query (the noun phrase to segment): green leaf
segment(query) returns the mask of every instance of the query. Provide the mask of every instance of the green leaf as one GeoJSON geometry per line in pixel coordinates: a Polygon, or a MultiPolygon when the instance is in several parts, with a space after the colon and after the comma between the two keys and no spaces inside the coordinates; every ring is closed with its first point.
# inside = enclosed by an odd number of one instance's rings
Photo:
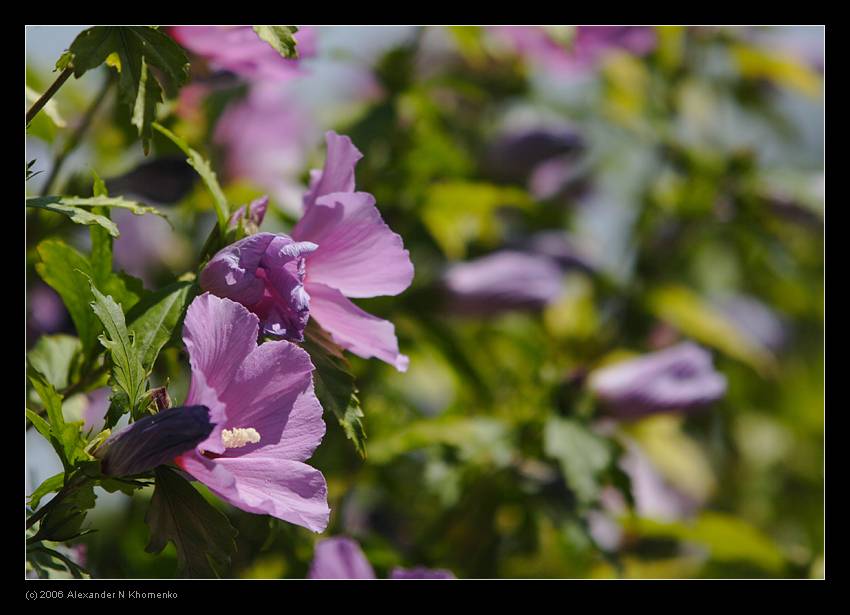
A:
{"type": "Polygon", "coordinates": [[[144,368],[140,360],[138,351],[126,327],[125,317],[120,305],[110,296],[105,296],[91,283],[91,291],[96,300],[89,305],[105,328],[105,334],[99,337],[102,344],[109,352],[113,363],[112,374],[115,386],[125,396],[129,410],[134,419],[139,417],[140,401],[144,395],[148,372],[144,368]]]}
{"type": "Polygon", "coordinates": [[[65,478],[64,472],[62,472],[44,480],[33,492],[29,498],[29,505],[32,510],[36,510],[37,509],[42,498],[46,495],[50,493],[59,491],[63,487],[65,478]]]}
{"type": "Polygon", "coordinates": [[[235,537],[237,533],[225,515],[217,510],[184,479],[172,470],[163,465],[155,470],[156,480],[154,493],[145,519],[150,528],[150,539],[145,551],[158,554],[171,540],[177,549],[178,568],[188,576],[206,578],[219,576],[219,570],[229,565],[231,555],[235,550],[235,537]]]}
{"type": "Polygon", "coordinates": [[[268,43],[285,58],[290,59],[294,59],[298,57],[297,42],[293,35],[299,30],[294,26],[253,26],[253,29],[262,40],[268,43]]]}
{"type": "Polygon", "coordinates": [[[144,297],[128,315],[127,319],[135,335],[135,345],[143,367],[147,371],[151,370],[161,349],[172,337],[179,326],[188,304],[197,290],[191,282],[177,282],[144,297]]]}
{"type": "Polygon", "coordinates": [[[626,529],[641,536],[654,537],[671,537],[701,545],[708,549],[713,560],[723,562],[748,561],[770,571],[779,572],[784,568],[785,557],[775,543],[757,528],[742,520],[727,514],[709,511],[701,513],[693,522],[663,522],[649,519],[633,518],[624,520],[626,529]]]}
{"type": "Polygon", "coordinates": [[[27,410],[27,415],[41,435],[48,439],[62,462],[66,472],[75,465],[78,460],[84,460],[90,458],[84,449],[86,443],[81,432],[83,422],[66,423],[62,410],[62,397],[42,375],[30,367],[28,376],[32,385],[42,402],[50,429],[46,435],[44,421],[31,410],[27,410]]]}
{"type": "Polygon", "coordinates": [[[140,286],[135,279],[125,275],[115,274],[108,270],[100,263],[96,266],[85,256],[72,247],[57,239],[48,239],[40,243],[36,248],[40,261],[34,267],[43,280],[60,295],[73,321],[82,346],[84,361],[89,361],[96,348],[98,335],[102,329],[101,324],[88,306],[93,299],[89,286],[85,281],[86,276],[128,310],[138,301],[140,286]]]}
{"type": "Polygon", "coordinates": [[[47,440],[50,441],[51,437],[51,429],[49,423],[42,418],[38,413],[28,408],[25,409],[26,416],[34,426],[39,433],[47,440]]]}
{"type": "Polygon", "coordinates": [[[162,99],[163,89],[171,98],[176,94],[177,88],[188,80],[189,61],[182,48],[167,35],[151,26],[97,26],[83,31],[72,43],[67,54],[63,54],[56,67],[72,65],[77,78],[89,70],[106,62],[119,71],[119,92],[124,103],[130,107],[132,114],[132,121],[142,139],[144,150],[148,154],[151,135],[151,123],[155,120],[156,106],[162,99]],[[149,70],[150,65],[159,68],[165,80],[161,82],[149,70]]]}
{"type": "Polygon", "coordinates": [[[94,482],[90,480],[81,480],[70,486],[66,485],[57,497],[63,497],[54,507],[53,500],[49,505],[53,507],[40,521],[38,531],[34,537],[30,539],[34,542],[41,540],[47,540],[59,542],[68,541],[81,535],[82,526],[88,510],[95,506],[94,482]],[[61,493],[65,493],[64,498],[61,493]]]}
{"type": "Polygon", "coordinates": [[[157,215],[167,220],[166,216],[154,207],[142,205],[137,202],[127,200],[122,197],[97,196],[89,197],[47,196],[45,197],[31,197],[26,200],[27,206],[48,208],[47,205],[58,204],[79,208],[91,208],[98,207],[127,209],[136,215],[152,214],[157,215]]]}
{"type": "Polygon", "coordinates": [[[495,211],[501,207],[510,206],[527,209],[532,203],[530,198],[522,189],[498,186],[484,183],[453,181],[434,184],[429,188],[422,215],[423,222],[448,257],[453,259],[465,257],[467,244],[473,241],[479,241],[489,245],[497,243],[502,238],[503,228],[495,211]]]}
{"type": "Polygon", "coordinates": [[[78,224],[91,225],[98,225],[105,229],[112,236],[117,238],[120,234],[118,228],[109,218],[90,212],[80,208],[63,203],[61,197],[46,197],[42,198],[31,198],[26,200],[26,207],[38,208],[65,215],[72,221],[78,224]]]}
{"type": "Polygon", "coordinates": [[[462,459],[482,464],[491,464],[502,467],[510,463],[513,453],[506,425],[501,421],[486,417],[471,417],[446,416],[437,418],[417,421],[395,430],[391,434],[375,440],[370,445],[370,462],[379,464],[386,463],[401,455],[419,449],[437,445],[450,446],[457,449],[462,459]]]}
{"type": "Polygon", "coordinates": [[[659,318],[666,321],[685,334],[732,357],[749,365],[762,374],[768,374],[776,370],[776,359],[770,351],[754,342],[750,336],[744,335],[720,312],[685,286],[672,285],[656,289],[647,298],[649,309],[659,318]]]}
{"type": "Polygon", "coordinates": [[[362,420],[364,415],[360,407],[355,381],[348,362],[341,350],[333,341],[327,332],[311,319],[305,331],[304,349],[308,352],[315,367],[314,376],[314,383],[316,394],[324,409],[332,411],[345,432],[347,438],[351,440],[362,458],[366,457],[365,439],[366,435],[362,420]]]}
{"type": "Polygon", "coordinates": [[[215,208],[220,231],[223,236],[226,232],[230,209],[227,200],[214,172],[209,163],[196,151],[189,146],[186,141],[161,125],[155,122],[153,127],[180,148],[187,156],[187,163],[194,168],[206,185],[213,198],[215,208]]]}
{"type": "Polygon", "coordinates": [[[609,465],[611,461],[611,452],[606,441],[588,430],[585,426],[575,420],[552,417],[547,422],[544,429],[544,450],[547,455],[558,460],[569,487],[573,490],[580,502],[587,504],[595,501],[601,487],[599,477],[609,465]]]}
{"type": "Polygon", "coordinates": [[[78,338],[63,334],[45,335],[39,338],[35,345],[27,355],[30,364],[57,390],[65,389],[69,385],[72,373],[81,353],[81,344],[78,338]]]}
{"type": "Polygon", "coordinates": [[[90,578],[90,574],[68,557],[56,550],[47,547],[42,544],[27,548],[27,562],[38,575],[41,578],[63,578],[57,575],[52,571],[68,572],[74,579],[81,579],[90,578]]]}

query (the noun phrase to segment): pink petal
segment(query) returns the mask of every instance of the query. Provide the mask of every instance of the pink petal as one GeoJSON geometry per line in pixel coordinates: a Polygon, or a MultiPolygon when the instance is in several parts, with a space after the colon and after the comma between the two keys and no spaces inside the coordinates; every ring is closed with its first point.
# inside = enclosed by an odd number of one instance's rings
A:
{"type": "Polygon", "coordinates": [[[319,283],[307,283],[306,288],[311,300],[311,314],[321,326],[329,332],[337,344],[364,358],[376,357],[392,365],[399,371],[406,372],[409,362],[408,357],[399,353],[398,344],[393,324],[365,312],[348,300],[340,291],[319,283]]]}
{"type": "Polygon", "coordinates": [[[188,308],[184,323],[183,339],[189,353],[193,376],[189,396],[190,400],[200,383],[195,381],[195,374],[199,373],[204,376],[206,386],[213,389],[219,394],[225,390],[241,364],[256,347],[259,324],[257,316],[238,303],[205,292],[196,298],[188,308]]]}
{"type": "Polygon", "coordinates": [[[386,225],[375,205],[374,196],[364,192],[348,193],[337,192],[320,197],[293,229],[293,237],[299,241],[310,241],[318,244],[318,249],[307,257],[307,280],[337,288],[348,297],[370,297],[382,295],[397,295],[410,286],[414,272],[408,251],[404,249],[402,238],[386,225]]]}
{"type": "Polygon", "coordinates": [[[327,156],[322,172],[312,171],[309,190],[304,197],[304,211],[308,212],[316,200],[321,196],[335,192],[353,192],[355,185],[354,169],[358,161],[363,157],[361,152],[355,147],[349,137],[329,131],[325,134],[327,146],[327,156]]]}
{"type": "Polygon", "coordinates": [[[202,482],[213,492],[237,508],[257,514],[267,514],[291,523],[297,524],[316,532],[321,532],[327,527],[330,511],[327,502],[327,485],[320,471],[300,462],[278,457],[273,449],[263,448],[242,457],[208,459],[193,452],[178,459],[178,463],[183,469],[202,482]]]}
{"type": "Polygon", "coordinates": [[[325,424],[322,418],[322,409],[314,393],[312,379],[313,366],[307,353],[296,345],[286,341],[271,341],[258,346],[243,362],[221,399],[228,409],[227,429],[252,427],[259,432],[261,439],[259,443],[227,451],[227,456],[244,456],[260,449],[262,454],[267,454],[274,447],[274,454],[291,460],[304,461],[310,457],[325,433],[325,424]]]}

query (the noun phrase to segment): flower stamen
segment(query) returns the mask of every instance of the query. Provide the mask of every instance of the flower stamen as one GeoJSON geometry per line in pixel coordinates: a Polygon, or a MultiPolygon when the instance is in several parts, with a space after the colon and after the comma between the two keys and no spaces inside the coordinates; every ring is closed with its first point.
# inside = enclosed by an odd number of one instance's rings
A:
{"type": "Polygon", "coordinates": [[[223,429],[221,433],[222,442],[226,448],[240,448],[250,444],[257,443],[261,440],[260,435],[254,428],[243,428],[223,429]]]}

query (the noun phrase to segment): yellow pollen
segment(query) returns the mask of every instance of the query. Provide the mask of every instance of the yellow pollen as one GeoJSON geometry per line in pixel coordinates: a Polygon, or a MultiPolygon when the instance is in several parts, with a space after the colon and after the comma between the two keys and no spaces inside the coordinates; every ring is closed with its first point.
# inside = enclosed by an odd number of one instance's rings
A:
{"type": "Polygon", "coordinates": [[[240,448],[249,444],[258,443],[260,440],[260,434],[253,428],[249,427],[245,428],[223,429],[221,433],[222,441],[226,448],[240,448]]]}

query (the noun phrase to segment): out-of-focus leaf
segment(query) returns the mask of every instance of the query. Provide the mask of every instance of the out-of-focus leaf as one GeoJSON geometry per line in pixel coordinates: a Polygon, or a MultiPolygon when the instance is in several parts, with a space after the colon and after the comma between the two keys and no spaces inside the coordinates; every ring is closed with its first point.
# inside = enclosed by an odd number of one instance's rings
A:
{"type": "Polygon", "coordinates": [[[763,375],[775,370],[775,359],[771,352],[760,346],[748,336],[742,335],[734,325],[730,323],[722,313],[690,290],[682,286],[674,285],[659,288],[651,292],[648,298],[648,307],[657,317],[667,322],[685,334],[732,357],[749,365],[763,375]]]}
{"type": "Polygon", "coordinates": [[[716,480],[705,453],[697,443],[682,430],[683,416],[656,415],[623,427],[624,431],[635,438],[652,463],[670,483],[699,502],[705,501],[712,493],[716,487],[716,480]]]}
{"type": "Polygon", "coordinates": [[[654,520],[637,518],[625,520],[625,525],[628,530],[641,536],[654,537],[672,537],[684,541],[695,543],[707,548],[713,560],[725,562],[747,561],[773,572],[779,572],[783,569],[785,558],[775,543],[758,529],[743,520],[726,514],[714,512],[703,512],[692,523],[682,522],[667,523],[654,520]]]}
{"type": "Polygon", "coordinates": [[[81,350],[81,344],[78,338],[63,334],[41,336],[27,355],[30,364],[57,390],[61,390],[67,387],[69,383],[69,377],[81,350]]]}
{"type": "MultiPolygon", "coordinates": [[[[56,103],[55,99],[51,99],[46,103],[42,109],[47,118],[58,128],[65,128],[67,124],[60,114],[56,103]]],[[[25,96],[27,101],[31,104],[36,102],[41,96],[40,94],[28,86],[25,86],[25,96]]]]}
{"type": "Polygon", "coordinates": [[[401,455],[419,449],[436,445],[445,445],[457,448],[462,458],[480,463],[491,463],[497,466],[503,466],[509,463],[513,455],[506,425],[498,420],[483,417],[465,418],[452,416],[414,422],[393,433],[374,440],[370,445],[370,462],[379,464],[386,463],[401,455]]]}
{"type": "Polygon", "coordinates": [[[574,420],[552,417],[547,421],[544,431],[544,450],[547,455],[558,460],[569,487],[573,490],[580,501],[589,504],[595,500],[601,487],[599,477],[611,462],[611,451],[605,440],[589,431],[586,427],[574,420]]]}
{"type": "Polygon", "coordinates": [[[187,163],[195,169],[206,185],[213,198],[220,232],[224,234],[227,229],[227,223],[230,211],[229,205],[215,174],[208,161],[188,145],[186,141],[158,123],[154,123],[153,127],[180,148],[187,156],[187,163]]]}
{"type": "Polygon", "coordinates": [[[495,244],[502,236],[503,229],[496,213],[497,208],[509,206],[527,209],[531,205],[531,199],[523,190],[484,183],[454,181],[434,184],[429,189],[422,213],[423,222],[448,257],[453,259],[462,258],[466,253],[468,242],[477,241],[487,244],[495,244]]]}
{"type": "Polygon", "coordinates": [[[741,43],[734,45],[731,49],[732,55],[742,75],[747,78],[754,79],[766,79],[783,86],[795,89],[804,94],[813,98],[821,97],[822,89],[821,79],[817,73],[794,57],[780,52],[764,50],[741,43]]]}
{"type": "Polygon", "coordinates": [[[92,282],[90,289],[96,300],[89,305],[103,325],[106,334],[99,336],[102,345],[109,351],[112,361],[112,377],[118,394],[126,397],[127,406],[133,417],[138,418],[141,400],[144,394],[148,373],[142,365],[135,339],[131,340],[126,326],[124,314],[120,305],[110,296],[104,296],[92,282]]]}
{"type": "Polygon", "coordinates": [[[40,578],[63,578],[63,572],[69,574],[76,579],[87,579],[91,576],[89,572],[61,552],[50,548],[41,543],[36,546],[27,548],[27,563],[40,578]],[[57,570],[61,574],[56,574],[57,570]]]}
{"type": "Polygon", "coordinates": [[[253,26],[254,30],[261,39],[269,44],[285,58],[290,59],[294,59],[298,57],[297,42],[293,35],[299,30],[294,26],[253,26]]]}
{"type": "Polygon", "coordinates": [[[351,440],[360,456],[366,458],[365,440],[366,436],[362,420],[364,416],[357,395],[357,388],[347,360],[341,350],[324,330],[311,319],[305,331],[304,349],[308,352],[315,367],[314,375],[315,391],[324,409],[332,411],[345,432],[347,438],[351,440]]]}
{"type": "Polygon", "coordinates": [[[142,298],[127,315],[128,325],[135,333],[135,348],[144,370],[151,370],[161,349],[172,337],[184,314],[186,308],[194,293],[193,282],[176,282],[142,298]]]}
{"type": "Polygon", "coordinates": [[[145,551],[158,554],[170,540],[177,548],[178,566],[187,576],[206,578],[218,577],[221,569],[228,565],[236,546],[234,539],[237,533],[225,515],[214,508],[183,478],[167,467],[161,466],[155,470],[156,477],[155,490],[145,519],[150,528],[150,539],[145,551]]]}

